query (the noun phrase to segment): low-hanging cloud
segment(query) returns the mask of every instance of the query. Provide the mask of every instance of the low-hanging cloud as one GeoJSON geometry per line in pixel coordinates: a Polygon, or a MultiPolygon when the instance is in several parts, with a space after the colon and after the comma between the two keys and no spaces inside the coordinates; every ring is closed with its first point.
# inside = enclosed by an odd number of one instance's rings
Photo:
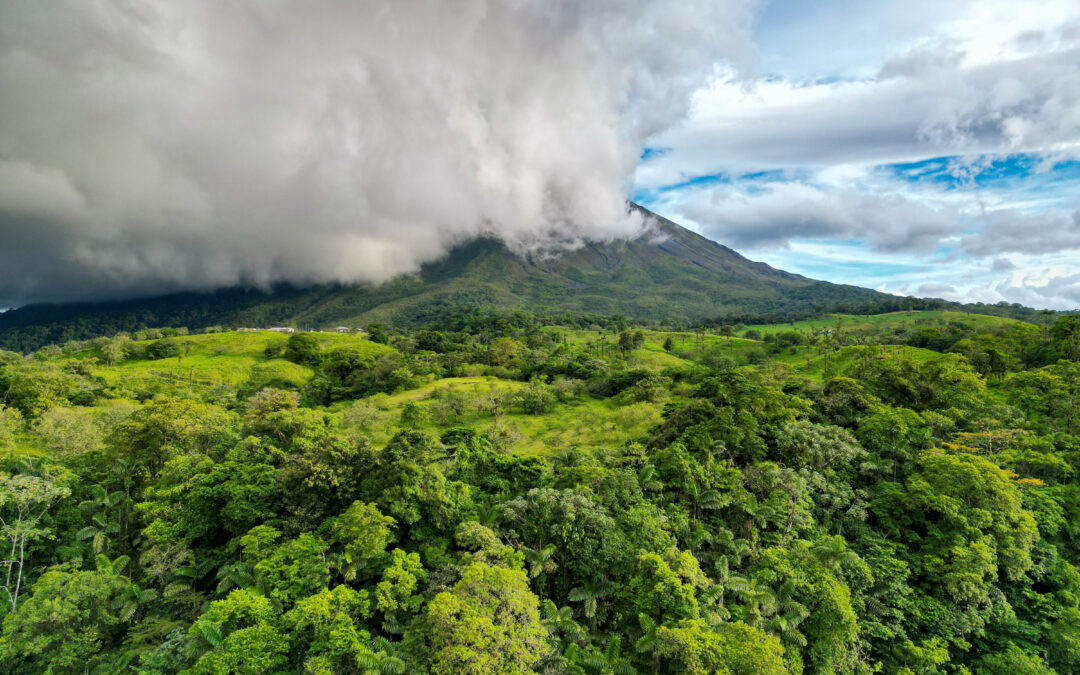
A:
{"type": "Polygon", "coordinates": [[[0,9],[0,303],[143,294],[181,288],[209,288],[241,283],[348,281],[380,282],[437,258],[455,244],[480,235],[495,235],[517,250],[574,245],[582,240],[631,236],[643,226],[625,208],[626,182],[639,156],[641,140],[683,116],[688,95],[722,59],[744,63],[754,56],[745,32],[751,0],[692,0],[682,3],[555,0],[429,2],[422,0],[233,3],[199,0],[171,3],[11,0],[0,9]]]}
{"type": "Polygon", "coordinates": [[[664,207],[696,223],[705,235],[739,249],[759,249],[787,247],[792,239],[859,240],[879,251],[923,252],[932,250],[961,229],[955,210],[944,206],[933,206],[895,192],[867,192],[852,188],[828,190],[803,182],[766,182],[749,189],[726,186],[679,195],[664,207]]]}

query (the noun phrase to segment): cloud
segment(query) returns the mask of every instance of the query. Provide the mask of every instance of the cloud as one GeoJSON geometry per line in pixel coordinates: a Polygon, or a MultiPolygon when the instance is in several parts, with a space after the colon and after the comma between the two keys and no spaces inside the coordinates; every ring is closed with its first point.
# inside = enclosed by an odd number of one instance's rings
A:
{"type": "Polygon", "coordinates": [[[721,60],[751,64],[755,55],[745,29],[750,19],[750,0],[692,0],[675,6],[653,0],[577,2],[466,0],[454,3],[341,1],[228,3],[194,0],[177,4],[15,0],[6,4],[0,33],[0,302],[121,295],[272,281],[382,281],[442,255],[450,246],[479,235],[497,235],[518,251],[631,235],[642,226],[625,211],[626,182],[640,154],[640,142],[683,116],[690,93],[721,60]]]}
{"type": "Polygon", "coordinates": [[[877,251],[928,251],[961,228],[953,211],[946,206],[936,206],[910,198],[898,192],[864,191],[851,187],[827,189],[805,182],[768,182],[751,186],[726,186],[682,192],[671,196],[663,205],[662,211],[675,213],[698,224],[704,234],[737,249],[757,249],[787,247],[792,239],[860,240],[877,251]]]}
{"type": "Polygon", "coordinates": [[[951,285],[931,282],[919,285],[915,292],[920,296],[925,297],[935,296],[933,297],[954,296],[957,294],[957,289],[951,285]]]}
{"type": "Polygon", "coordinates": [[[1053,253],[1080,249],[1080,209],[1070,214],[1058,209],[1050,209],[1035,214],[1012,209],[1001,209],[987,214],[983,219],[982,228],[976,233],[962,238],[961,245],[971,255],[981,257],[1010,252],[1037,254],[1053,253]]]}
{"type": "Polygon", "coordinates": [[[994,290],[1005,300],[1035,307],[1049,307],[1066,310],[1080,310],[1080,271],[1064,266],[1055,265],[1028,271],[1016,271],[1007,279],[1000,282],[994,286],[994,290]]]}
{"type": "Polygon", "coordinates": [[[722,73],[696,94],[688,121],[658,135],[650,143],[667,151],[647,158],[635,172],[638,190],[678,184],[696,176],[797,168],[819,169],[840,164],[877,165],[956,155],[973,156],[1000,153],[1035,152],[1075,156],[1080,143],[1080,44],[1057,38],[1046,51],[1022,52],[1000,60],[974,60],[966,50],[978,48],[953,38],[942,38],[892,56],[872,78],[808,81],[766,78],[749,83],[722,73]]]}

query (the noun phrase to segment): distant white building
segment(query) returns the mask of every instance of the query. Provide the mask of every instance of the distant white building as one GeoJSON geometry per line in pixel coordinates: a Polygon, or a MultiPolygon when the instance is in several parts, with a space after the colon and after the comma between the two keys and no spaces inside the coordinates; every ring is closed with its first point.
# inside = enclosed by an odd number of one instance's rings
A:
{"type": "Polygon", "coordinates": [[[295,329],[291,327],[272,327],[266,330],[275,332],[284,333],[290,334],[295,332],[295,329]]]}
{"type": "Polygon", "coordinates": [[[339,326],[334,330],[338,333],[351,333],[352,331],[353,330],[349,327],[343,326],[339,326]]]}

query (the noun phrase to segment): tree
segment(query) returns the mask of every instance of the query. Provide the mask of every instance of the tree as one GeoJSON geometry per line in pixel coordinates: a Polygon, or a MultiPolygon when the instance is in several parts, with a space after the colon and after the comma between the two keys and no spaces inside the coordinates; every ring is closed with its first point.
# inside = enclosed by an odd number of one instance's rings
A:
{"type": "Polygon", "coordinates": [[[556,401],[550,387],[538,379],[534,378],[526,386],[521,388],[515,395],[516,400],[526,414],[540,415],[549,411],[556,401]]]}
{"type": "Polygon", "coordinates": [[[547,633],[541,624],[537,597],[530,592],[525,574],[521,571],[475,563],[465,569],[461,579],[451,591],[438,594],[429,602],[426,617],[426,642],[429,648],[430,672],[434,675],[487,675],[493,673],[509,675],[528,673],[548,652],[547,633]]]}
{"type": "Polygon", "coordinates": [[[136,480],[144,481],[156,477],[170,457],[181,454],[208,454],[230,441],[235,442],[236,416],[215,406],[175,397],[161,397],[137,410],[114,428],[108,439],[109,451],[114,457],[128,458],[133,462],[131,472],[136,480]]]}
{"type": "Polygon", "coordinates": [[[615,591],[615,585],[606,581],[585,579],[581,585],[572,589],[568,597],[571,602],[583,602],[582,610],[585,616],[590,619],[594,631],[596,628],[596,617],[599,600],[609,596],[615,591]]]}
{"type": "Polygon", "coordinates": [[[1032,567],[1031,551],[1038,537],[1037,526],[1031,513],[1023,509],[1021,493],[1009,474],[985,458],[967,454],[948,454],[940,450],[932,450],[920,457],[919,470],[909,478],[904,489],[894,483],[884,483],[870,507],[892,532],[910,541],[918,550],[925,579],[944,597],[955,603],[973,603],[985,601],[991,591],[990,584],[1000,573],[1007,579],[1017,579],[1032,567]]]}
{"type": "Polygon", "coordinates": [[[291,637],[291,661],[298,672],[301,666],[306,673],[339,673],[356,672],[385,674],[406,672],[404,662],[394,654],[392,644],[381,638],[373,639],[363,627],[363,621],[371,616],[367,591],[357,591],[341,584],[331,590],[325,589],[298,602],[295,607],[282,617],[282,627],[291,637]]]}
{"type": "Polygon", "coordinates": [[[367,563],[384,555],[386,547],[395,538],[391,529],[395,523],[394,518],[382,514],[374,504],[367,504],[357,501],[334,520],[331,526],[334,534],[334,541],[342,546],[341,560],[346,571],[345,577],[347,581],[353,581],[357,572],[365,567],[367,563]]]}
{"type": "Polygon", "coordinates": [[[618,344],[619,348],[623,353],[624,357],[634,350],[641,348],[644,344],[644,333],[640,330],[622,330],[618,336],[618,344]]]}
{"type": "Polygon", "coordinates": [[[120,509],[127,500],[127,495],[122,491],[108,492],[102,484],[91,485],[90,494],[90,499],[85,500],[79,504],[79,509],[91,517],[91,523],[78,532],[77,537],[79,541],[92,540],[92,549],[94,553],[103,553],[108,547],[110,535],[119,535],[121,531],[120,509]]]}
{"type": "Polygon", "coordinates": [[[426,411],[415,402],[411,401],[405,403],[402,407],[400,418],[401,427],[408,429],[416,429],[423,425],[427,418],[426,411]]]}
{"type": "Polygon", "coordinates": [[[716,584],[705,591],[704,596],[716,599],[718,614],[720,619],[726,619],[729,613],[725,607],[725,596],[727,591],[742,591],[748,588],[749,582],[746,578],[732,572],[728,556],[722,554],[714,565],[716,584]]]}
{"type": "Polygon", "coordinates": [[[295,333],[288,338],[284,354],[284,358],[295,363],[304,365],[317,366],[322,358],[321,347],[316,336],[310,333],[295,333]]]}
{"type": "Polygon", "coordinates": [[[842,536],[836,535],[825,538],[813,547],[813,552],[824,566],[837,575],[841,574],[844,566],[855,563],[860,560],[858,555],[848,547],[842,536]]]}
{"type": "Polygon", "coordinates": [[[385,332],[381,323],[372,323],[367,328],[368,339],[372,342],[380,344],[389,344],[389,337],[385,332]]]}
{"type": "Polygon", "coordinates": [[[685,621],[674,627],[662,626],[656,629],[656,652],[662,663],[666,662],[672,671],[704,675],[715,673],[730,673],[734,675],[787,675],[788,671],[783,660],[783,650],[776,639],[742,623],[722,624],[714,630],[707,629],[701,621],[685,621]]]}
{"type": "Polygon", "coordinates": [[[70,489],[56,484],[53,480],[25,474],[0,474],[0,534],[7,545],[6,557],[0,564],[5,568],[3,588],[12,611],[16,610],[25,573],[26,544],[52,536],[52,530],[42,524],[43,517],[56,502],[70,494],[70,489]]]}
{"type": "Polygon", "coordinates": [[[383,629],[389,633],[403,633],[415,614],[419,612],[424,600],[421,591],[428,578],[417,553],[407,553],[401,549],[395,549],[391,552],[389,565],[383,570],[381,581],[377,584],[375,596],[376,607],[384,616],[383,629]]]}
{"type": "Polygon", "coordinates": [[[686,619],[697,619],[699,615],[699,603],[696,593],[707,586],[707,578],[701,571],[698,563],[691,553],[670,548],[663,556],[652,553],[642,553],[638,558],[638,571],[629,584],[638,612],[655,620],[659,623],[671,623],[686,619]]]}
{"type": "Polygon", "coordinates": [[[603,674],[620,675],[637,675],[637,671],[629,659],[622,656],[621,649],[622,641],[618,633],[609,637],[602,652],[591,652],[584,657],[583,661],[589,668],[603,674]]]}
{"type": "Polygon", "coordinates": [[[239,541],[248,560],[256,561],[253,569],[256,582],[274,599],[287,606],[325,586],[329,579],[329,567],[324,554],[328,547],[324,541],[309,533],[304,533],[295,539],[278,544],[280,533],[269,526],[261,525],[253,529],[239,541]]]}
{"type": "Polygon", "coordinates": [[[100,347],[102,355],[107,365],[111,367],[127,358],[133,345],[130,337],[125,334],[120,334],[108,340],[100,347]]]}
{"type": "Polygon", "coordinates": [[[547,566],[559,598],[575,584],[574,580],[593,576],[598,569],[603,569],[615,526],[614,522],[605,510],[580,491],[567,489],[561,491],[550,488],[534,488],[522,496],[505,503],[500,510],[510,542],[526,547],[538,553],[538,559],[546,557],[540,554],[549,546],[555,547],[537,569],[538,574],[547,566]],[[557,570],[550,566],[549,562],[558,564],[557,570]]]}
{"type": "Polygon", "coordinates": [[[268,598],[244,590],[235,590],[225,599],[213,602],[202,616],[192,624],[188,631],[196,647],[202,652],[191,671],[195,675],[219,675],[225,673],[241,673],[247,675],[281,672],[287,664],[286,656],[289,650],[289,639],[277,628],[275,612],[268,598]]]}
{"type": "Polygon", "coordinates": [[[564,641],[580,639],[585,631],[573,618],[573,611],[571,607],[567,606],[560,608],[549,598],[542,603],[542,623],[546,630],[554,636],[561,636],[564,641]]]}
{"type": "Polygon", "coordinates": [[[22,666],[17,672],[48,673],[87,671],[115,646],[122,635],[120,614],[114,610],[114,601],[128,584],[125,578],[107,571],[65,571],[57,569],[48,571],[33,584],[31,595],[5,618],[3,634],[0,638],[0,661],[10,666],[22,666]]]}

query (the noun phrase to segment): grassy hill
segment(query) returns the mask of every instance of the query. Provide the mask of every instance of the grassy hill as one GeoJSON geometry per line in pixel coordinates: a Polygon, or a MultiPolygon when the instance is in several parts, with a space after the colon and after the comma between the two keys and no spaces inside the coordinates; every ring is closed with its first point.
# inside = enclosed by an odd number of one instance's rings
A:
{"type": "MultiPolygon", "coordinates": [[[[437,435],[452,427],[468,427],[497,436],[515,453],[529,455],[576,449],[597,450],[616,447],[641,436],[660,421],[665,404],[684,400],[694,387],[678,384],[678,377],[726,362],[782,369],[788,376],[820,383],[846,370],[858,346],[830,346],[822,340],[778,348],[772,336],[794,331],[808,336],[840,326],[849,344],[861,343],[863,333],[881,356],[891,354],[918,361],[942,358],[939,352],[898,344],[881,344],[880,340],[898,331],[961,322],[979,331],[1004,329],[1017,321],[989,316],[927,311],[885,314],[871,317],[837,314],[818,320],[749,326],[741,332],[761,339],[680,331],[644,330],[641,346],[623,355],[616,349],[612,331],[549,327],[550,341],[612,360],[628,371],[649,371],[660,377],[675,376],[667,394],[655,400],[636,400],[579,392],[558,401],[544,414],[528,414],[511,406],[497,419],[483,403],[501,396],[511,398],[527,384],[507,376],[507,370],[479,364],[462,364],[457,371],[416,376],[406,388],[353,401],[340,401],[329,406],[344,428],[352,428],[380,446],[386,444],[399,424],[405,404],[414,404],[420,412],[416,427],[437,435]],[[455,399],[472,402],[452,413],[449,402],[455,399]]],[[[133,342],[129,348],[130,357],[109,366],[100,348],[93,346],[43,352],[21,360],[18,370],[46,391],[87,389],[95,402],[63,411],[72,420],[48,420],[51,425],[75,424],[74,418],[92,419],[105,426],[114,417],[130,413],[130,405],[162,395],[232,404],[267,386],[301,392],[318,371],[282,358],[281,351],[289,337],[274,331],[225,332],[167,338],[175,347],[175,355],[150,359],[152,340],[133,342]],[[74,386],[69,380],[77,376],[84,384],[74,386]]],[[[360,335],[323,332],[315,334],[324,354],[344,346],[376,359],[405,357],[394,348],[374,343],[360,335]]]]}

